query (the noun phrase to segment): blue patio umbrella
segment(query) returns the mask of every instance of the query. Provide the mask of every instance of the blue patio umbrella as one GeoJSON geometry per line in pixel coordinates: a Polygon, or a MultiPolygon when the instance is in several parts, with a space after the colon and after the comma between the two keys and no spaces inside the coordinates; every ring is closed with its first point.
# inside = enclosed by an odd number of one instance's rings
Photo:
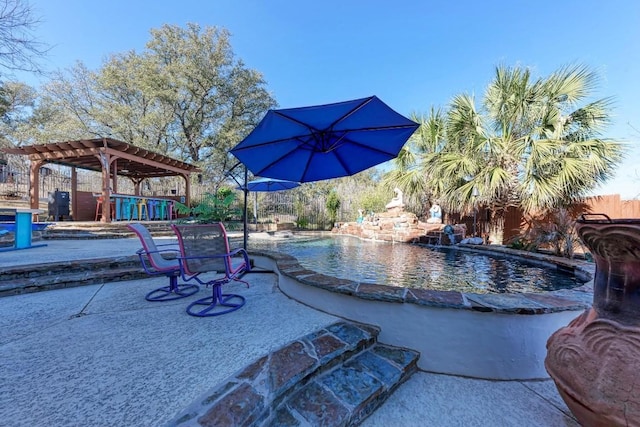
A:
{"type": "Polygon", "coordinates": [[[400,150],[419,125],[393,110],[375,96],[371,97],[324,105],[288,109],[270,110],[252,132],[230,151],[241,162],[256,175],[269,178],[281,179],[296,182],[310,182],[352,175],[396,157],[400,150]]]}
{"type": "MultiPolygon", "coordinates": [[[[266,192],[288,190],[300,186],[300,183],[296,182],[289,181],[269,178],[260,178],[248,182],[246,186],[248,191],[259,192],[266,192]]],[[[238,189],[243,190],[243,187],[238,187],[238,189]]]]}

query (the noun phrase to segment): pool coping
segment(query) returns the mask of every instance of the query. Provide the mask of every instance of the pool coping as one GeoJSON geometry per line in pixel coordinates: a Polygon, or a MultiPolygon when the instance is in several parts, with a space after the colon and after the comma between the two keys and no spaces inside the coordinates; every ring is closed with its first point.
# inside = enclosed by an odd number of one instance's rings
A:
{"type": "Polygon", "coordinates": [[[541,253],[522,251],[496,245],[475,245],[459,244],[446,249],[483,253],[489,253],[518,259],[571,273],[588,280],[585,284],[574,288],[536,293],[492,293],[482,294],[465,292],[407,288],[384,284],[361,283],[356,281],[326,275],[303,267],[294,256],[271,250],[257,250],[249,249],[250,254],[256,256],[265,256],[274,260],[280,273],[306,285],[367,300],[414,304],[432,307],[448,308],[507,314],[515,314],[530,315],[582,310],[591,307],[593,296],[593,281],[595,264],[585,261],[560,257],[541,253]]]}

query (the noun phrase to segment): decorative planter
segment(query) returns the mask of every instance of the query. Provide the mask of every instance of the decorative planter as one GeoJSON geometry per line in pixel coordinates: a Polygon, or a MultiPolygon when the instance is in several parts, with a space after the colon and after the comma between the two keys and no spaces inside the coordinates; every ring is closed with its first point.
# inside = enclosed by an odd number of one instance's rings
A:
{"type": "Polygon", "coordinates": [[[545,367],[555,382],[560,394],[582,426],[640,426],[640,219],[626,219],[612,220],[604,214],[583,215],[577,223],[578,234],[590,251],[596,264],[593,306],[565,327],[554,333],[548,340],[545,367]]]}

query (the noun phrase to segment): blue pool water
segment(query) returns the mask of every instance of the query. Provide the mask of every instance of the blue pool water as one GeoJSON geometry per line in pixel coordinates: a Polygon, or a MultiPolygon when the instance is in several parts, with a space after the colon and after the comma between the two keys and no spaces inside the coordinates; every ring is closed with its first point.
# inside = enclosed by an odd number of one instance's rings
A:
{"type": "Polygon", "coordinates": [[[294,239],[273,241],[251,240],[249,250],[274,250],[294,256],[306,268],[335,277],[367,283],[374,283],[402,287],[481,293],[509,293],[542,292],[579,286],[584,283],[572,274],[562,272],[550,267],[542,266],[515,259],[444,248],[429,248],[417,245],[367,241],[347,236],[332,237],[299,241],[294,239]]]}

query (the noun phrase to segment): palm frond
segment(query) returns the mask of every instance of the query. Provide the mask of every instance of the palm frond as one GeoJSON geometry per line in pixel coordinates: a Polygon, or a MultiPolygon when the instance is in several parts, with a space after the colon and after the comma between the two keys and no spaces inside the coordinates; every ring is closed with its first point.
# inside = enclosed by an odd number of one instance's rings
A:
{"type": "Polygon", "coordinates": [[[598,75],[585,65],[578,64],[574,65],[564,66],[549,76],[545,84],[546,90],[552,100],[570,105],[575,105],[582,100],[588,97],[597,87],[599,83],[598,75]]]}

